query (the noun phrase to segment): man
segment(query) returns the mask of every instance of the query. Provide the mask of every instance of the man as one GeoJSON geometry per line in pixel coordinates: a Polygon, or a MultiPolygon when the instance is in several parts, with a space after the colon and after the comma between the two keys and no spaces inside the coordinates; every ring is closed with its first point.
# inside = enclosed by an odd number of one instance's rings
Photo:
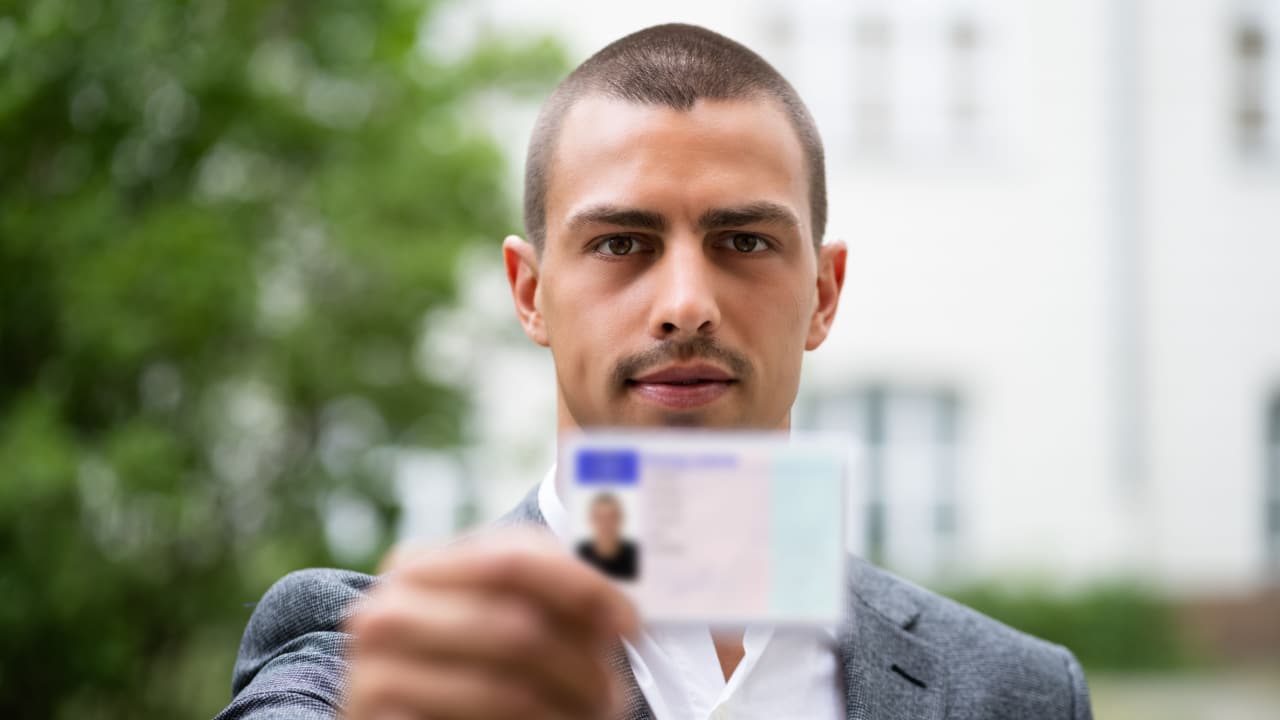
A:
{"type": "Polygon", "coordinates": [[[638,566],[638,551],[636,545],[622,536],[623,510],[619,498],[612,493],[603,492],[593,496],[589,509],[589,520],[592,531],[591,538],[580,541],[577,547],[578,556],[608,576],[620,580],[632,580],[636,578],[638,566]]]}
{"type": "MultiPolygon", "coordinates": [[[[222,718],[651,718],[1091,718],[1083,671],[1072,656],[850,557],[847,623],[831,629],[643,627],[617,588],[546,536],[565,532],[564,511],[550,472],[499,527],[435,552],[402,553],[380,579],[341,571],[308,570],[285,577],[265,595],[246,628],[233,680],[235,698],[222,718]]],[[[586,61],[558,86],[539,117],[530,143],[525,184],[526,239],[507,237],[503,251],[517,316],[528,337],[552,351],[556,370],[558,428],[655,425],[787,430],[804,352],[819,347],[831,328],[844,278],[845,246],[822,242],[827,207],[822,145],[810,115],[790,84],[753,52],[707,29],[665,24],[624,37],[586,61]]]]}

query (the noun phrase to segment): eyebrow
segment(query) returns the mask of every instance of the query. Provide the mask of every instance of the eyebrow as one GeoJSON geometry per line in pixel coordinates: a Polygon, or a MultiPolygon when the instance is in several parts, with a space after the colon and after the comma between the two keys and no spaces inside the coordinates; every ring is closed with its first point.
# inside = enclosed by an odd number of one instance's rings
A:
{"type": "MultiPolygon", "coordinates": [[[[771,224],[797,228],[801,225],[795,214],[783,205],[769,201],[756,201],[739,205],[708,209],[698,219],[697,226],[700,231],[704,231],[757,224],[771,224]]],[[[662,214],[654,211],[610,204],[599,204],[588,207],[573,214],[567,222],[569,228],[576,229],[589,224],[601,224],[663,232],[667,226],[666,220],[662,214]]]]}
{"type": "Polygon", "coordinates": [[[781,204],[768,201],[758,201],[736,206],[709,209],[702,214],[698,221],[698,226],[701,231],[758,224],[771,224],[795,228],[799,228],[799,220],[793,212],[781,204]]]}
{"type": "Polygon", "coordinates": [[[587,207],[571,216],[567,222],[569,229],[576,229],[589,224],[602,224],[661,232],[666,228],[665,218],[658,212],[609,204],[600,204],[587,207]]]}

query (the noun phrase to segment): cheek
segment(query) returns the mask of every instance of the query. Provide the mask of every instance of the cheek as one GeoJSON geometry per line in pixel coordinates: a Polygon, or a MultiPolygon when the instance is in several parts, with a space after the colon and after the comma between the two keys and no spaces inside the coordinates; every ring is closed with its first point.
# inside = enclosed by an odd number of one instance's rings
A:
{"type": "Polygon", "coordinates": [[[783,283],[757,283],[747,292],[737,295],[734,319],[745,349],[752,354],[758,375],[756,401],[763,404],[759,412],[783,412],[791,406],[799,381],[810,316],[815,301],[802,288],[798,279],[783,283]]]}
{"type": "Polygon", "coordinates": [[[776,366],[782,359],[802,353],[813,303],[808,293],[796,290],[796,283],[780,283],[775,285],[757,284],[742,288],[735,299],[734,315],[744,337],[748,339],[752,348],[763,357],[771,359],[771,365],[776,366]]]}
{"type": "Polygon", "coordinates": [[[644,300],[633,297],[635,290],[609,282],[603,273],[583,272],[559,275],[553,284],[543,286],[548,289],[544,297],[543,313],[551,348],[558,366],[564,367],[567,381],[589,377],[593,378],[610,371],[620,349],[634,347],[637,335],[644,327],[636,327],[637,308],[645,308],[644,300]]]}

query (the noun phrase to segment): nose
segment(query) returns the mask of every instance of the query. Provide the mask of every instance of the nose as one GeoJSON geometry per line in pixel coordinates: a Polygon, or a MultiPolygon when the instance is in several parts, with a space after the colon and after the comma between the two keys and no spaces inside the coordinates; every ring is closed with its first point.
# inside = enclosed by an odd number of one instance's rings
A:
{"type": "Polygon", "coordinates": [[[681,338],[714,333],[720,324],[720,314],[714,288],[714,269],[698,241],[678,242],[669,243],[667,250],[652,270],[657,277],[650,324],[652,336],[661,340],[677,340],[681,338]]]}

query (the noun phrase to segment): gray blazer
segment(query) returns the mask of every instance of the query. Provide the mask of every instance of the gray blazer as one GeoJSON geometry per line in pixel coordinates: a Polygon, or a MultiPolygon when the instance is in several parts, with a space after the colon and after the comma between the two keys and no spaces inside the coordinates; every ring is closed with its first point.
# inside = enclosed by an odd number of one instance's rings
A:
{"type": "MultiPolygon", "coordinates": [[[[855,720],[1042,720],[1047,719],[1092,720],[1091,706],[1082,669],[1070,651],[1027,635],[879,569],[854,556],[849,558],[848,619],[840,634],[839,650],[848,719],[855,720]]],[[[320,720],[334,717],[340,705],[346,664],[343,655],[346,636],[340,627],[349,606],[377,581],[373,576],[341,570],[315,569],[290,573],[270,588],[252,614],[243,637],[233,675],[231,704],[214,720],[320,720]]],[[[628,688],[626,720],[652,720],[652,714],[631,671],[622,644],[616,644],[610,660],[628,688]]],[[[543,523],[535,489],[498,524],[543,523]]]]}

